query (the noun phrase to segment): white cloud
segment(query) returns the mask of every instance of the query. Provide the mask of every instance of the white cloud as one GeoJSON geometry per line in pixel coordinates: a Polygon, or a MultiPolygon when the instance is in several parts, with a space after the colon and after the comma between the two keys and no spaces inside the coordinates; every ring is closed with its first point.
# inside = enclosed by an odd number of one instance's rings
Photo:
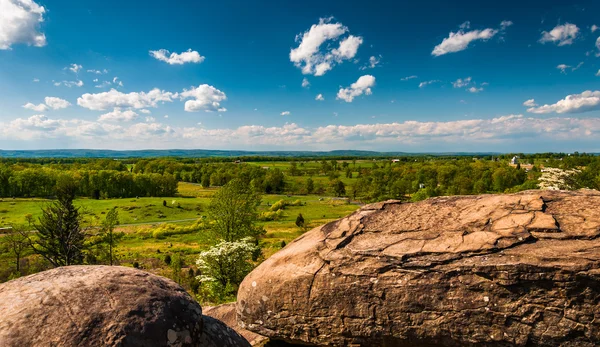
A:
{"type": "Polygon", "coordinates": [[[600,56],[600,37],[598,37],[595,43],[595,45],[598,51],[599,51],[596,55],[596,56],[600,56]]]}
{"type": "Polygon", "coordinates": [[[193,87],[189,90],[185,90],[179,94],[181,100],[192,98],[194,99],[185,101],[185,111],[190,112],[196,112],[202,110],[209,112],[216,111],[223,112],[227,110],[221,107],[221,102],[225,101],[227,98],[225,93],[207,84],[202,84],[197,87],[193,87]]]}
{"type": "Polygon", "coordinates": [[[156,120],[155,118],[151,116],[147,116],[146,118],[145,116],[145,121],[149,123],[153,123],[157,121],[156,120]]]}
{"type": "Polygon", "coordinates": [[[138,114],[131,110],[123,110],[120,108],[114,108],[113,111],[103,114],[98,118],[98,122],[129,122],[134,120],[138,118],[138,114]]]}
{"type": "Polygon", "coordinates": [[[75,86],[77,87],[81,87],[84,85],[83,81],[79,80],[75,81],[70,81],[54,82],[55,87],[56,86],[60,86],[63,85],[70,88],[75,86]]]}
{"type": "Polygon", "coordinates": [[[139,112],[146,114],[150,114],[151,112],[150,110],[146,109],[140,109],[139,112]]]}
{"type": "Polygon", "coordinates": [[[169,115],[164,115],[164,118],[167,119],[169,118],[169,115]]]}
{"type": "Polygon", "coordinates": [[[599,27],[596,25],[592,25],[590,29],[593,34],[596,30],[600,29],[600,27],[599,27]]]}
{"type": "Polygon", "coordinates": [[[69,107],[71,104],[67,101],[63,99],[55,97],[45,97],[45,103],[40,104],[36,105],[32,103],[23,104],[23,108],[29,109],[38,112],[43,112],[51,109],[55,110],[62,109],[69,107]]]}
{"type": "Polygon", "coordinates": [[[48,109],[47,105],[43,104],[36,105],[32,103],[27,103],[21,107],[32,110],[38,112],[43,112],[47,110],[49,110],[48,109]]]}
{"type": "Polygon", "coordinates": [[[36,83],[41,81],[37,78],[35,78],[34,77],[33,82],[35,82],[36,83]]]}
{"type": "Polygon", "coordinates": [[[66,100],[56,97],[45,97],[45,104],[50,108],[54,110],[63,109],[68,107],[72,104],[66,100]]]}
{"type": "Polygon", "coordinates": [[[290,54],[290,60],[296,66],[301,69],[303,74],[312,74],[316,76],[322,76],[328,71],[332,69],[335,65],[354,58],[360,45],[363,43],[362,37],[350,35],[340,41],[338,48],[333,48],[332,45],[323,45],[328,41],[337,41],[348,32],[348,28],[339,23],[332,23],[332,18],[321,18],[318,24],[312,25],[310,29],[302,34],[296,35],[296,41],[300,42],[297,48],[291,49],[290,54]]]}
{"type": "Polygon", "coordinates": [[[388,147],[402,145],[420,147],[427,146],[442,147],[450,150],[470,148],[475,144],[480,148],[490,148],[490,144],[498,148],[506,148],[507,142],[520,141],[555,143],[559,141],[587,141],[592,142],[600,136],[600,118],[525,117],[521,115],[509,115],[492,118],[431,122],[409,120],[404,122],[348,125],[330,125],[313,128],[303,128],[293,123],[278,127],[268,127],[257,125],[249,125],[230,129],[226,128],[208,129],[202,126],[184,127],[171,127],[151,119],[146,122],[129,124],[88,121],[77,119],[51,119],[43,115],[37,115],[27,118],[20,118],[0,124],[0,138],[11,140],[51,139],[61,142],[45,142],[49,144],[68,142],[75,143],[79,146],[84,142],[88,148],[111,148],[115,149],[140,148],[239,148],[285,146],[289,148],[308,147],[321,150],[345,147],[351,148],[388,147]]]}
{"type": "Polygon", "coordinates": [[[595,76],[600,77],[600,69],[599,69],[595,76]]]}
{"type": "Polygon", "coordinates": [[[340,89],[337,95],[337,99],[341,99],[347,102],[352,102],[355,97],[365,94],[366,95],[371,95],[372,93],[371,89],[375,84],[375,77],[371,75],[362,76],[354,83],[349,87],[340,89]]]}
{"type": "Polygon", "coordinates": [[[112,81],[112,83],[121,87],[123,87],[123,82],[118,79],[118,77],[114,77],[112,81]]]}
{"type": "Polygon", "coordinates": [[[542,35],[539,41],[541,43],[545,43],[549,42],[556,43],[560,46],[572,44],[574,40],[578,35],[579,29],[576,25],[568,23],[563,24],[565,25],[558,25],[548,32],[543,30],[542,35]]]}
{"type": "Polygon", "coordinates": [[[468,78],[460,79],[460,78],[458,79],[454,82],[452,82],[454,88],[460,88],[468,86],[471,82],[472,78],[470,77],[466,77],[468,78]]]}
{"type": "Polygon", "coordinates": [[[30,0],[2,0],[0,3],[0,50],[5,50],[10,49],[13,44],[22,43],[39,47],[45,46],[47,44],[45,35],[39,31],[40,25],[44,20],[45,8],[30,0]]]}
{"type": "Polygon", "coordinates": [[[291,115],[291,112],[289,111],[284,111],[283,113],[282,111],[280,115],[283,116],[287,116],[291,115]]]}
{"type": "Polygon", "coordinates": [[[108,70],[106,69],[102,70],[98,70],[90,69],[92,70],[87,70],[88,73],[99,74],[97,75],[106,74],[108,73],[108,70]]]}
{"type": "Polygon", "coordinates": [[[472,93],[478,93],[484,90],[485,89],[481,87],[479,88],[478,88],[474,86],[467,89],[467,90],[472,93]]]}
{"type": "Polygon", "coordinates": [[[501,30],[503,30],[507,28],[508,27],[513,25],[513,22],[511,21],[505,20],[500,23],[501,30]]]}
{"type": "Polygon", "coordinates": [[[523,106],[530,107],[534,107],[538,106],[535,102],[535,100],[533,99],[530,99],[526,100],[523,104],[523,106]]]}
{"type": "Polygon", "coordinates": [[[74,63],[64,69],[68,69],[73,72],[77,74],[79,71],[80,70],[83,68],[82,65],[79,65],[74,63]]]}
{"type": "Polygon", "coordinates": [[[310,85],[310,83],[307,78],[303,78],[302,83],[303,84],[301,84],[303,88],[308,88],[310,85]]]}
{"type": "Polygon", "coordinates": [[[495,29],[489,28],[481,30],[477,30],[465,31],[470,28],[470,23],[466,22],[462,24],[457,32],[450,32],[448,37],[444,39],[439,45],[435,46],[431,54],[435,56],[440,56],[445,54],[458,52],[467,49],[471,42],[479,40],[486,41],[490,39],[500,32],[502,31],[513,23],[509,21],[503,21],[500,25],[500,29],[495,29]]]}
{"type": "Polygon", "coordinates": [[[530,108],[526,110],[531,113],[541,114],[552,113],[582,113],[596,110],[600,110],[600,91],[588,91],[590,90],[577,94],[569,95],[554,104],[547,104],[542,106],[530,108]]]}
{"type": "Polygon", "coordinates": [[[93,94],[87,93],[77,99],[77,104],[82,107],[92,110],[105,110],[119,107],[130,108],[134,108],[138,109],[151,107],[155,108],[159,102],[171,102],[177,95],[170,92],[166,92],[156,88],[148,92],[139,92],[123,93],[113,89],[107,92],[93,94]]]}
{"type": "Polygon", "coordinates": [[[366,65],[361,67],[360,70],[365,70],[370,68],[374,68],[378,66],[380,64],[381,60],[381,54],[379,57],[371,56],[369,59],[369,63],[366,65]]]}
{"type": "Polygon", "coordinates": [[[428,85],[435,83],[442,82],[439,80],[430,80],[428,81],[424,81],[419,84],[419,88],[423,88],[428,85]]]}
{"type": "Polygon", "coordinates": [[[196,51],[192,51],[191,48],[184,52],[180,53],[171,53],[165,49],[161,49],[156,51],[149,51],[150,55],[156,59],[167,63],[171,65],[181,65],[187,63],[202,63],[206,58],[202,56],[196,51]]]}
{"type": "Polygon", "coordinates": [[[315,99],[315,100],[319,101],[323,101],[325,100],[322,94],[318,94],[315,99]]]}
{"type": "Polygon", "coordinates": [[[559,64],[556,68],[562,71],[561,72],[561,73],[566,74],[566,69],[570,68],[571,66],[564,64],[559,64]]]}
{"type": "Polygon", "coordinates": [[[419,76],[413,75],[409,76],[406,77],[402,78],[401,77],[401,81],[408,81],[408,80],[417,78],[419,76]]]}

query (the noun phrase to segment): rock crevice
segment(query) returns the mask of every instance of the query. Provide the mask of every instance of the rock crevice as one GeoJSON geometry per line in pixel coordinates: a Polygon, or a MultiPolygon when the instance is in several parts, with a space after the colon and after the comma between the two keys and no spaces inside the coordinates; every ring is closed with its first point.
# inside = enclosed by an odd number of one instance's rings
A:
{"type": "Polygon", "coordinates": [[[417,203],[390,201],[368,205],[349,216],[310,231],[267,260],[245,279],[239,291],[237,308],[240,322],[250,330],[275,339],[314,345],[351,345],[380,346],[393,345],[454,346],[557,345],[592,346],[600,343],[600,236],[600,192],[527,191],[519,194],[445,197],[436,198],[417,203]],[[269,297],[268,301],[259,300],[263,296],[269,297]]]}

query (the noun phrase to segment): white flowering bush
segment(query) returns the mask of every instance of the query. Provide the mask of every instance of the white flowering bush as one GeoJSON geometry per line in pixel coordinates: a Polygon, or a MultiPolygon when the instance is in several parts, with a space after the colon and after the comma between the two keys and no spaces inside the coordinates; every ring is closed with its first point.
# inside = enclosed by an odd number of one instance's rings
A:
{"type": "Polygon", "coordinates": [[[244,278],[254,267],[251,261],[254,253],[259,249],[255,244],[253,239],[249,237],[238,241],[229,242],[223,241],[212,247],[206,251],[200,253],[197,264],[201,274],[196,277],[198,281],[210,287],[213,292],[221,292],[219,293],[212,293],[218,296],[227,295],[229,291],[235,291],[244,278]]]}

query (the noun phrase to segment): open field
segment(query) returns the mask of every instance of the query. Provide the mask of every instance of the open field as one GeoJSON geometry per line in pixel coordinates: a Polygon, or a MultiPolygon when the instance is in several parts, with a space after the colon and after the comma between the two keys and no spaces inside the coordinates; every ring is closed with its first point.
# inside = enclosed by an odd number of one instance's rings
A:
{"type": "MultiPolygon", "coordinates": [[[[191,226],[195,221],[207,215],[207,209],[211,197],[218,188],[203,189],[199,184],[179,183],[179,190],[181,197],[170,198],[108,199],[95,200],[91,199],[76,199],[75,204],[81,207],[87,223],[97,225],[103,220],[107,211],[116,206],[119,212],[120,225],[117,230],[126,233],[115,250],[119,264],[131,266],[135,262],[145,269],[170,277],[171,271],[164,262],[165,255],[179,254],[183,259],[184,267],[194,266],[198,253],[215,243],[215,239],[204,230],[198,230],[161,237],[157,237],[152,233],[163,224],[170,225],[176,222],[177,227],[191,226]],[[167,201],[167,207],[163,206],[163,201],[167,201]]],[[[342,217],[355,211],[359,206],[347,202],[347,200],[314,195],[304,196],[272,195],[264,195],[258,211],[268,211],[271,205],[280,200],[294,201],[301,200],[302,206],[287,206],[279,220],[258,222],[267,232],[261,240],[264,259],[281,248],[282,241],[288,243],[309,229],[342,217]],[[306,226],[303,230],[295,225],[296,216],[301,213],[305,217],[306,226]]],[[[41,214],[41,208],[51,201],[42,199],[4,199],[0,204],[0,227],[15,224],[28,226],[26,215],[30,214],[35,222],[41,214]]],[[[11,259],[6,253],[0,253],[0,268],[11,269],[14,265],[10,263],[11,259]]]]}

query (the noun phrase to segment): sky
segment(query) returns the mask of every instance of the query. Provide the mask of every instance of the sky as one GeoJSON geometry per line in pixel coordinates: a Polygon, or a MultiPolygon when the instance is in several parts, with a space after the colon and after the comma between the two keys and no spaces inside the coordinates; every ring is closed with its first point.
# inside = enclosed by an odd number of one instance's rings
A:
{"type": "Polygon", "coordinates": [[[536,152],[559,151],[600,152],[600,1],[512,1],[494,2],[468,1],[302,1],[126,1],[0,0],[0,149],[176,149],[319,150],[349,149],[415,152],[536,152]]]}

